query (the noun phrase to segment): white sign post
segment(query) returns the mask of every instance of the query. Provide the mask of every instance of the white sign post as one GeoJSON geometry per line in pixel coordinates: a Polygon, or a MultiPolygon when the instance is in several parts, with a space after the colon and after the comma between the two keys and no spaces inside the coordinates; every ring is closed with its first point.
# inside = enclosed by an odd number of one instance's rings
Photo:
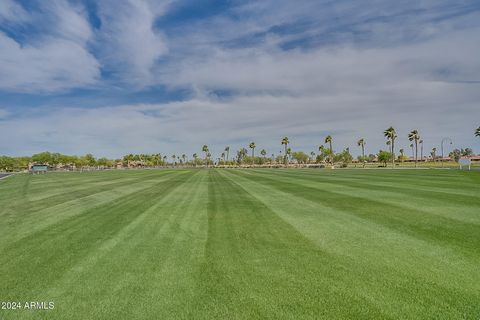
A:
{"type": "Polygon", "coordinates": [[[471,170],[471,162],[470,158],[460,158],[459,161],[459,165],[461,170],[463,166],[468,166],[468,170],[471,170]]]}

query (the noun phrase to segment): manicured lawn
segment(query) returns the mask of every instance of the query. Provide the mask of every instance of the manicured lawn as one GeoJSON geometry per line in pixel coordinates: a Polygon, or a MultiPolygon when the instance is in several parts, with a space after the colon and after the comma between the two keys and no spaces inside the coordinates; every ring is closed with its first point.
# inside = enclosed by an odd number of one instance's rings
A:
{"type": "Polygon", "coordinates": [[[152,170],[18,175],[0,181],[0,301],[54,301],[54,310],[0,310],[0,319],[214,319],[300,319],[305,318],[346,319],[480,319],[480,173],[452,170],[324,170],[316,169],[199,170],[152,170]]]}

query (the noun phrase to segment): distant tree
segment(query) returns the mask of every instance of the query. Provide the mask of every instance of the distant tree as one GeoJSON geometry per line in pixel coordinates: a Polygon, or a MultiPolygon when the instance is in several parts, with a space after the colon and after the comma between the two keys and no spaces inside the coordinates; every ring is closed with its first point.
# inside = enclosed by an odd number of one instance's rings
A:
{"type": "Polygon", "coordinates": [[[365,167],[365,161],[366,163],[365,154],[365,140],[366,139],[362,138],[358,140],[357,143],[358,146],[361,146],[362,152],[362,157],[363,167],[365,167]]]}
{"type": "Polygon", "coordinates": [[[256,163],[255,162],[255,158],[254,153],[256,147],[255,142],[251,142],[249,145],[249,148],[252,149],[252,164],[256,163]]]}
{"type": "Polygon", "coordinates": [[[312,151],[310,154],[311,158],[312,163],[313,162],[315,158],[316,155],[315,152],[312,151]]]}
{"type": "Polygon", "coordinates": [[[187,156],[185,155],[187,154],[182,154],[181,159],[182,157],[183,163],[186,163],[187,156]]]}
{"type": "Polygon", "coordinates": [[[476,130],[475,132],[475,136],[478,137],[480,137],[480,125],[476,130]]]}
{"type": "Polygon", "coordinates": [[[457,149],[454,149],[453,151],[449,153],[449,157],[454,160],[454,161],[458,163],[460,158],[461,158],[462,154],[461,150],[457,149]]]}
{"type": "Polygon", "coordinates": [[[301,151],[297,152],[293,152],[292,155],[292,156],[298,163],[303,164],[304,164],[308,162],[309,156],[303,152],[301,151]]]}
{"type": "Polygon", "coordinates": [[[260,152],[260,153],[263,157],[264,163],[266,163],[266,159],[267,151],[264,149],[263,148],[260,152]]]}
{"type": "Polygon", "coordinates": [[[392,153],[387,151],[381,150],[380,150],[377,156],[379,162],[383,163],[386,168],[387,165],[387,161],[388,163],[391,159],[393,155],[392,153]]]}
{"type": "Polygon", "coordinates": [[[324,143],[329,143],[329,148],[330,154],[329,159],[331,164],[333,165],[334,156],[332,144],[332,137],[329,135],[325,138],[324,143]]]}
{"type": "Polygon", "coordinates": [[[417,167],[418,153],[418,141],[420,140],[420,136],[419,135],[418,130],[414,129],[408,135],[409,142],[410,141],[414,141],[415,151],[414,155],[415,163],[415,167],[417,167]]]}
{"type": "Polygon", "coordinates": [[[451,152],[449,154],[450,158],[454,160],[454,161],[458,163],[461,157],[468,157],[473,155],[473,151],[471,148],[467,148],[463,149],[463,148],[461,149],[455,149],[451,152]]]}
{"type": "Polygon", "coordinates": [[[288,159],[287,156],[288,158],[287,150],[289,142],[289,141],[288,137],[285,137],[281,140],[281,144],[284,145],[285,149],[285,157],[284,155],[285,159],[285,165],[287,165],[288,164],[287,159],[288,159]]]}
{"type": "Polygon", "coordinates": [[[202,148],[202,152],[206,153],[205,154],[205,161],[208,168],[208,159],[209,149],[207,145],[203,145],[202,148]]]}
{"type": "Polygon", "coordinates": [[[246,157],[248,153],[248,150],[244,148],[243,148],[237,151],[237,163],[240,164],[241,164],[246,157]]]}
{"type": "Polygon", "coordinates": [[[195,152],[192,156],[194,160],[194,165],[196,166],[198,162],[198,154],[196,153],[195,152]]]}
{"type": "Polygon", "coordinates": [[[406,157],[404,153],[404,149],[403,148],[399,150],[400,154],[399,159],[399,161],[403,163],[407,157],[406,157]]]}
{"type": "Polygon", "coordinates": [[[392,167],[396,166],[395,165],[395,146],[394,144],[397,137],[397,135],[395,129],[391,126],[384,131],[384,135],[391,143],[391,152],[392,156],[391,159],[392,163],[392,167]]]}
{"type": "Polygon", "coordinates": [[[335,159],[335,162],[340,162],[342,163],[342,167],[347,167],[348,165],[353,159],[352,155],[350,153],[349,148],[347,148],[341,152],[334,155],[335,159]]]}

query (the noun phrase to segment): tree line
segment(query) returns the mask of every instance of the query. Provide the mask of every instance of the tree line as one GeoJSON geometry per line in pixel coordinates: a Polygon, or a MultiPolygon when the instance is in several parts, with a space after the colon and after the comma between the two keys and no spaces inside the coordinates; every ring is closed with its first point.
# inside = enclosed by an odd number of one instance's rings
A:
{"type": "MultiPolygon", "coordinates": [[[[31,164],[46,164],[53,168],[73,169],[90,168],[146,167],[184,166],[239,165],[287,165],[293,162],[300,164],[307,164],[338,165],[345,167],[354,160],[348,147],[339,152],[335,152],[333,146],[334,141],[332,135],[327,135],[319,147],[317,152],[313,151],[306,153],[302,151],[292,151],[289,137],[283,137],[280,142],[283,149],[279,154],[268,154],[267,149],[262,149],[256,154],[257,145],[254,141],[248,144],[250,151],[244,147],[239,149],[231,156],[230,151],[230,146],[226,146],[217,158],[213,159],[208,145],[203,145],[201,149],[203,154],[194,153],[190,158],[185,154],[129,154],[124,156],[120,159],[96,158],[90,153],[83,156],[75,156],[46,152],[35,154],[30,157],[14,157],[0,156],[0,171],[12,171],[27,170],[31,164]]],[[[362,138],[358,139],[357,145],[361,150],[361,155],[357,157],[357,162],[364,165],[370,162],[378,162],[386,166],[390,162],[394,167],[396,162],[403,162],[410,159],[403,148],[398,149],[398,155],[395,148],[395,143],[398,136],[396,131],[392,126],[382,132],[386,140],[387,150],[380,150],[376,153],[366,154],[366,140],[362,138]]],[[[443,161],[444,154],[439,155],[437,147],[432,148],[426,158],[423,146],[423,141],[418,130],[414,129],[408,133],[407,137],[410,142],[411,153],[416,167],[418,160],[443,161]]],[[[450,159],[458,162],[462,156],[473,156],[473,150],[469,148],[452,150],[448,155],[450,159]]],[[[480,126],[474,132],[475,137],[480,137],[480,126]]]]}

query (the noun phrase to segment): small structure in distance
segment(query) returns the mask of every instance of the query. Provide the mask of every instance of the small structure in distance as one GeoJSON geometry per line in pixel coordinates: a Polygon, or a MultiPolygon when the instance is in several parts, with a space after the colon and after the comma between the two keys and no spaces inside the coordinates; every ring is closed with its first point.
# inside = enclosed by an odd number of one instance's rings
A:
{"type": "Polygon", "coordinates": [[[34,163],[36,164],[31,164],[30,167],[29,171],[32,173],[44,173],[48,171],[48,165],[44,164],[38,164],[34,163]]]}

